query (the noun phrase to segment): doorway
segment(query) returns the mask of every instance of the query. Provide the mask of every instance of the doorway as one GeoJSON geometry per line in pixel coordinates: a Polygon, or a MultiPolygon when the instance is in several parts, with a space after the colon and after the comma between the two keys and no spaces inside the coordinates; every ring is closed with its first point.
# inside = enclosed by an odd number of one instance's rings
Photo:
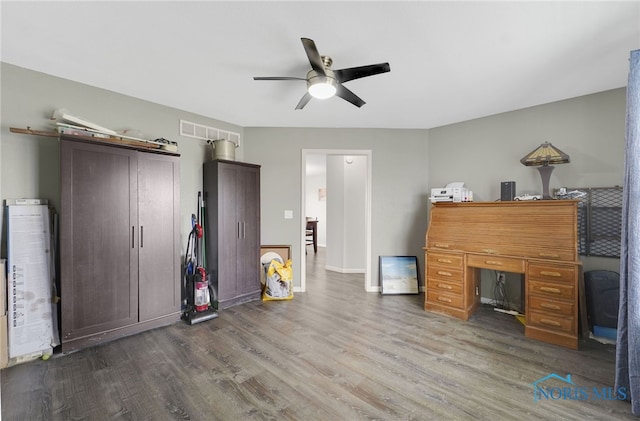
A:
{"type": "MultiPolygon", "coordinates": [[[[362,183],[363,192],[359,214],[355,216],[364,222],[363,232],[357,235],[363,236],[361,243],[364,250],[364,290],[370,292],[377,290],[371,286],[371,223],[371,179],[372,169],[371,150],[314,149],[302,149],[301,165],[301,206],[300,229],[301,246],[299,252],[301,265],[300,272],[301,279],[300,292],[306,291],[306,254],[307,248],[305,239],[306,221],[307,214],[306,198],[308,194],[319,194],[319,192],[307,191],[318,186],[308,187],[306,174],[308,157],[318,155],[323,155],[331,161],[338,156],[348,165],[350,156],[352,162],[357,160],[364,163],[364,170],[358,183],[362,183]]],[[[327,197],[331,198],[331,193],[327,191],[327,197]]]]}

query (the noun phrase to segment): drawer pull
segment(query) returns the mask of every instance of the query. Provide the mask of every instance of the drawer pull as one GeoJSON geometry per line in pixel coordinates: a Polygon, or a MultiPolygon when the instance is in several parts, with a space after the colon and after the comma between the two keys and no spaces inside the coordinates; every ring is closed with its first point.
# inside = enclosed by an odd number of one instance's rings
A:
{"type": "Polygon", "coordinates": [[[549,253],[541,252],[540,251],[539,256],[545,257],[549,257],[558,258],[559,256],[558,254],[554,253],[549,253]]]}
{"type": "Polygon", "coordinates": [[[443,289],[451,290],[452,288],[452,286],[444,284],[438,284],[437,287],[443,289]]]}
{"type": "Polygon", "coordinates": [[[489,254],[494,254],[495,252],[495,250],[491,249],[483,249],[482,251],[489,254]]]}
{"type": "Polygon", "coordinates": [[[562,274],[558,272],[546,271],[542,271],[539,273],[543,276],[556,277],[561,277],[562,275],[562,274]]]}
{"type": "Polygon", "coordinates": [[[444,297],[438,297],[437,300],[440,301],[450,303],[452,302],[452,300],[448,298],[444,297]]]}
{"type": "Polygon", "coordinates": [[[548,309],[556,310],[560,310],[561,309],[560,306],[554,304],[546,303],[542,303],[541,302],[540,307],[548,309]]]}
{"type": "Polygon", "coordinates": [[[433,247],[440,248],[449,248],[449,245],[447,244],[437,243],[433,245],[435,246],[433,247]]]}
{"type": "Polygon", "coordinates": [[[551,325],[554,326],[559,327],[562,325],[558,322],[553,320],[547,319],[540,319],[539,322],[543,324],[551,325]]]}
{"type": "Polygon", "coordinates": [[[557,288],[543,286],[539,288],[541,291],[548,292],[556,294],[561,294],[561,290],[557,288]]]}
{"type": "Polygon", "coordinates": [[[449,272],[443,271],[438,271],[437,274],[443,276],[447,276],[451,277],[453,275],[449,272]]]}
{"type": "Polygon", "coordinates": [[[485,260],[485,263],[490,265],[501,266],[503,265],[503,263],[499,261],[487,260],[485,260]]]}
{"type": "Polygon", "coordinates": [[[438,258],[437,261],[441,263],[452,263],[452,260],[444,258],[438,258]]]}

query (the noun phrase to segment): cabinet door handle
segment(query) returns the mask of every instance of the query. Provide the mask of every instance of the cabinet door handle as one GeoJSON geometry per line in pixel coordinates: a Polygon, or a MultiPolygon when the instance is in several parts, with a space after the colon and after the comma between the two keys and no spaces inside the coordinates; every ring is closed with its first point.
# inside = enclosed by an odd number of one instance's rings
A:
{"type": "Polygon", "coordinates": [[[437,284],[437,287],[443,289],[451,290],[453,288],[449,285],[443,284],[437,284]]]}
{"type": "Polygon", "coordinates": [[[547,303],[542,303],[541,302],[540,307],[548,309],[556,310],[560,310],[560,308],[558,305],[547,303]]]}
{"type": "Polygon", "coordinates": [[[541,291],[548,292],[556,294],[561,294],[561,290],[557,288],[543,286],[539,288],[541,291]]]}
{"type": "Polygon", "coordinates": [[[539,273],[543,276],[556,277],[560,277],[562,276],[561,273],[557,272],[547,271],[542,271],[539,273]]]}
{"type": "Polygon", "coordinates": [[[452,300],[448,298],[444,297],[438,297],[437,300],[440,301],[450,303],[452,302],[452,300]]]}
{"type": "Polygon", "coordinates": [[[451,277],[453,275],[449,272],[443,271],[438,271],[437,273],[438,275],[447,276],[451,277]]]}
{"type": "Polygon", "coordinates": [[[243,224],[243,237],[241,238],[245,239],[246,237],[246,222],[241,223],[243,224]]]}
{"type": "Polygon", "coordinates": [[[443,263],[452,263],[452,260],[444,258],[438,258],[437,261],[443,263]]]}
{"type": "Polygon", "coordinates": [[[562,325],[558,322],[553,320],[547,319],[540,319],[539,322],[543,324],[551,325],[554,326],[559,327],[562,325]]]}
{"type": "Polygon", "coordinates": [[[135,228],[136,227],[132,226],[131,243],[131,248],[134,248],[135,246],[135,228]]]}
{"type": "Polygon", "coordinates": [[[142,225],[140,228],[140,237],[141,249],[144,245],[144,229],[142,225]]]}
{"type": "Polygon", "coordinates": [[[240,222],[237,222],[237,237],[238,239],[241,238],[241,227],[240,222]]]}
{"type": "Polygon", "coordinates": [[[502,266],[503,264],[502,262],[498,261],[489,260],[485,260],[485,264],[497,266],[502,266]]]}

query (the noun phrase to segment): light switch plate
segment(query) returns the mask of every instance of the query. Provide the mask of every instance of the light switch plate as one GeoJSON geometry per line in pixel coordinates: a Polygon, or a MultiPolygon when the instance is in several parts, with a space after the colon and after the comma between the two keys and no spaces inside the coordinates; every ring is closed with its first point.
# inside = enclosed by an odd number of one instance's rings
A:
{"type": "Polygon", "coordinates": [[[293,219],[293,211],[291,210],[285,210],[284,213],[284,219],[293,219]]]}

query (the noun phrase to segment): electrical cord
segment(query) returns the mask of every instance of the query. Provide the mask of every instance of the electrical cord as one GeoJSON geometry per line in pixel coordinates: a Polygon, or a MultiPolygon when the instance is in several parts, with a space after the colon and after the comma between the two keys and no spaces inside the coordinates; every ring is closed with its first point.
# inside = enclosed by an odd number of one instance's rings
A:
{"type": "Polygon", "coordinates": [[[502,309],[506,310],[510,310],[511,308],[508,297],[506,291],[504,279],[500,277],[500,272],[494,270],[496,280],[494,288],[494,303],[496,307],[502,309]]]}

